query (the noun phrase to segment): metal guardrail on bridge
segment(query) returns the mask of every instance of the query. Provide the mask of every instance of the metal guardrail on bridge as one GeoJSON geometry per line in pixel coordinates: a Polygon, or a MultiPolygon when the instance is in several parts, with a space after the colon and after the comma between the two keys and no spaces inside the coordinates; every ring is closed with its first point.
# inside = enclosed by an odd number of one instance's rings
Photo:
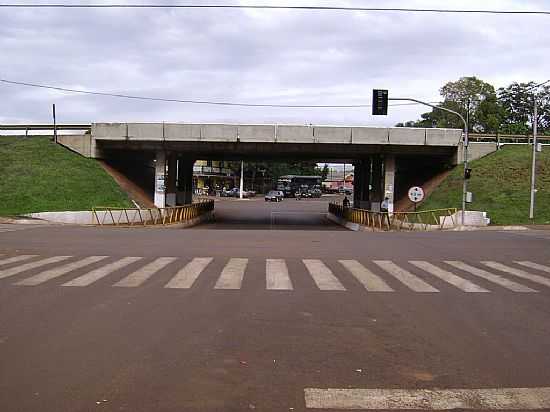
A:
{"type": "Polygon", "coordinates": [[[335,203],[329,203],[329,212],[338,217],[353,223],[368,227],[374,231],[405,230],[413,231],[414,230],[438,230],[455,227],[458,223],[457,208],[438,209],[414,212],[397,212],[393,213],[385,212],[378,212],[355,208],[345,208],[343,205],[335,203]]]}
{"type": "Polygon", "coordinates": [[[188,205],[162,208],[146,208],[142,209],[138,208],[95,207],[92,211],[93,224],[97,225],[132,226],[163,225],[183,223],[199,217],[214,210],[214,200],[206,200],[188,205]]]}

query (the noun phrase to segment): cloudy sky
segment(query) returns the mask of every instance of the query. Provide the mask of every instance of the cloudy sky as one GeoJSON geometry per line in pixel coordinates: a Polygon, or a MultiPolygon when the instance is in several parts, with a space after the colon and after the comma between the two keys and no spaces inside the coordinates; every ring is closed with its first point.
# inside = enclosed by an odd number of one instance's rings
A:
{"type": "MultiPolygon", "coordinates": [[[[0,8],[0,78],[79,89],[178,99],[217,100],[251,103],[303,104],[371,104],[372,88],[388,88],[392,97],[413,97],[429,101],[439,101],[439,89],[445,82],[474,74],[498,88],[514,81],[543,81],[550,78],[550,16],[445,14],[377,12],[331,12],[187,9],[10,9],[0,8]]],[[[426,109],[419,107],[392,107],[388,117],[370,116],[370,109],[333,109],[241,108],[153,102],[68,94],[0,83],[0,123],[50,122],[51,103],[56,103],[59,122],[142,121],[285,123],[392,125],[400,121],[415,119],[426,109]]],[[[438,8],[442,7],[464,9],[550,10],[550,1],[502,0],[470,1],[339,0],[309,1],[211,0],[209,4],[271,4],[438,8]]],[[[202,0],[172,0],[163,3],[200,4],[202,0]]],[[[93,3],[112,3],[116,1],[97,0],[93,3]]],[[[30,1],[10,1],[21,5],[30,1]]]]}

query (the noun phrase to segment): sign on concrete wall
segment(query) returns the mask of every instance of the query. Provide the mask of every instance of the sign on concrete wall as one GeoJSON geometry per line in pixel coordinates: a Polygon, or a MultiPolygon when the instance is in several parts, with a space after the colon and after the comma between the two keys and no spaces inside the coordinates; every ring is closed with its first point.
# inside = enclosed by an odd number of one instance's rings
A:
{"type": "Polygon", "coordinates": [[[408,196],[411,201],[415,203],[421,202],[424,198],[424,192],[422,188],[417,186],[414,186],[410,188],[408,192],[408,196]]]}

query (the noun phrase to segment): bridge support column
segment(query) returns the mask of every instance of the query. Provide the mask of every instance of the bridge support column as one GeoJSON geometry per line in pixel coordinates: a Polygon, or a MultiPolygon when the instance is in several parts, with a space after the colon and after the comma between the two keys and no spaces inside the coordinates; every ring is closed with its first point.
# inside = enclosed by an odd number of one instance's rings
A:
{"type": "Polygon", "coordinates": [[[365,160],[361,160],[354,164],[354,207],[359,208],[365,209],[369,209],[370,206],[369,201],[369,190],[371,169],[371,163],[370,158],[365,160]]]}
{"type": "Polygon", "coordinates": [[[192,204],[193,189],[192,185],[193,181],[193,170],[194,160],[183,158],[178,159],[178,172],[177,195],[177,204],[179,205],[192,204]]]}
{"type": "Polygon", "coordinates": [[[395,183],[396,161],[394,155],[386,155],[384,159],[384,197],[388,197],[388,212],[393,213],[394,209],[394,201],[395,183]]]}
{"type": "Polygon", "coordinates": [[[155,159],[155,176],[154,199],[154,205],[159,208],[164,208],[166,205],[166,189],[165,185],[166,163],[166,156],[164,151],[157,151],[155,159]]]}
{"type": "Polygon", "coordinates": [[[167,162],[168,166],[166,188],[166,201],[165,199],[166,206],[176,206],[176,189],[177,167],[177,158],[173,154],[168,157],[167,162]]]}
{"type": "Polygon", "coordinates": [[[375,155],[372,159],[372,185],[370,197],[371,204],[370,205],[370,209],[374,211],[380,211],[381,203],[383,199],[383,178],[382,174],[383,170],[383,158],[379,155],[375,155]]]}

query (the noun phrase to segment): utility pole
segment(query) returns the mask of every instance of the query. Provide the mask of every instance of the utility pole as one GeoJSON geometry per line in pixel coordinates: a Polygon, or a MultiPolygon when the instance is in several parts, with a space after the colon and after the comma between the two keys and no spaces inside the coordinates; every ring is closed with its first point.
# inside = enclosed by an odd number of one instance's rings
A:
{"type": "Polygon", "coordinates": [[[535,92],[534,97],[534,110],[533,129],[532,154],[531,177],[530,204],[529,218],[532,220],[534,219],[535,195],[537,190],[536,189],[536,164],[537,142],[537,128],[538,124],[537,101],[537,92],[535,92]]]}
{"type": "Polygon", "coordinates": [[[56,108],[54,103],[52,106],[53,122],[54,128],[53,133],[54,131],[54,141],[57,145],[58,140],[57,137],[57,133],[56,116],[56,108]]]}
{"type": "Polygon", "coordinates": [[[243,193],[244,169],[244,161],[241,161],[241,170],[240,183],[239,198],[242,199],[243,199],[243,193]]]}

